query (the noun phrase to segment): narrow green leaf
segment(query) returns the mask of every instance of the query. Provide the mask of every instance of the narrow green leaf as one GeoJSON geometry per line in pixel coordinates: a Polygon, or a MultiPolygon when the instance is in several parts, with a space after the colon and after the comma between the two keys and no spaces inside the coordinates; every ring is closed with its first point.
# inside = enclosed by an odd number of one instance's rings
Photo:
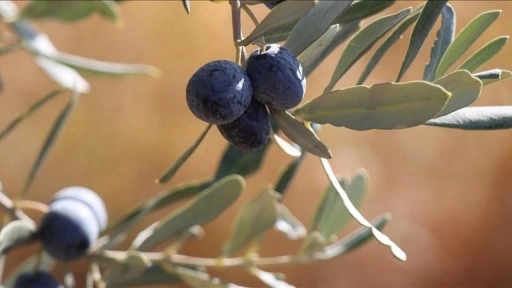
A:
{"type": "Polygon", "coordinates": [[[183,5],[188,15],[189,14],[191,13],[190,3],[190,0],[182,0],[183,5]]]}
{"type": "Polygon", "coordinates": [[[291,22],[295,25],[303,15],[309,11],[314,6],[314,2],[310,0],[304,1],[286,1],[277,6],[273,9],[270,12],[248,36],[240,42],[241,45],[246,46],[261,37],[265,37],[272,34],[275,31],[283,27],[289,26],[291,22]]]}
{"type": "Polygon", "coordinates": [[[291,50],[296,55],[301,54],[305,49],[327,31],[337,17],[341,15],[346,8],[350,5],[352,1],[342,0],[336,1],[320,1],[302,17],[300,19],[290,34],[284,46],[291,50]]]}
{"type": "Polygon", "coordinates": [[[399,82],[405,73],[413,62],[424,43],[424,42],[432,29],[437,19],[447,2],[447,0],[439,0],[433,1],[431,0],[426,2],[425,6],[422,11],[413,29],[408,48],[403,62],[402,63],[399,73],[395,82],[399,82]]]}
{"type": "Polygon", "coordinates": [[[434,126],[467,130],[489,130],[508,129],[512,128],[512,106],[483,106],[481,107],[468,107],[464,108],[442,117],[430,120],[425,123],[427,125],[434,126]]]}
{"type": "Polygon", "coordinates": [[[443,108],[435,117],[439,117],[465,107],[477,100],[481,92],[483,84],[477,77],[475,77],[465,70],[457,70],[435,81],[434,84],[442,86],[445,89],[452,94],[443,108]]]}
{"type": "Polygon", "coordinates": [[[227,148],[219,164],[214,180],[217,180],[229,175],[234,174],[238,174],[245,177],[257,171],[261,166],[265,155],[271,142],[269,142],[261,149],[253,151],[243,151],[237,148],[230,144],[227,148]]]}
{"type": "Polygon", "coordinates": [[[385,40],[381,45],[376,51],[368,63],[358,80],[356,85],[360,85],[364,83],[369,75],[374,69],[380,61],[384,55],[389,49],[392,45],[402,38],[402,34],[414,23],[417,21],[424,6],[420,6],[408,16],[399,23],[399,24],[393,31],[385,40]]]}
{"type": "Polygon", "coordinates": [[[452,43],[447,49],[440,62],[436,72],[436,78],[438,78],[444,74],[467,50],[500,15],[501,11],[493,10],[495,11],[488,11],[481,14],[476,17],[459,32],[452,43]]]}
{"type": "Polygon", "coordinates": [[[190,287],[198,287],[221,288],[246,288],[244,287],[229,283],[223,281],[218,278],[212,276],[207,273],[181,266],[176,266],[173,270],[174,273],[180,277],[182,281],[190,287]]]}
{"type": "Polygon", "coordinates": [[[310,72],[312,71],[312,67],[316,67],[322,59],[320,57],[323,51],[327,49],[339,30],[339,25],[337,24],[329,27],[327,31],[308,47],[297,57],[302,66],[304,75],[309,76],[310,72]]]}
{"type": "Polygon", "coordinates": [[[139,234],[132,244],[132,248],[143,250],[150,249],[164,240],[171,239],[188,228],[196,225],[200,225],[210,221],[215,218],[234,202],[243,191],[245,187],[245,181],[240,175],[230,175],[216,182],[199,194],[190,202],[163,219],[157,222],[141,232],[139,234]]]}
{"type": "Polygon", "coordinates": [[[287,207],[280,203],[277,203],[277,210],[278,214],[277,219],[275,223],[274,228],[279,231],[286,235],[290,240],[295,240],[303,238],[307,233],[306,229],[300,220],[295,217],[289,210],[287,207]]]}
{"type": "Polygon", "coordinates": [[[50,272],[55,265],[55,261],[50,255],[45,252],[41,252],[41,254],[37,253],[31,255],[26,259],[19,264],[17,266],[9,275],[9,277],[3,281],[3,287],[14,287],[14,284],[18,276],[23,273],[32,273],[37,264],[38,270],[41,271],[50,272]]]}
{"type": "Polygon", "coordinates": [[[160,178],[156,180],[156,183],[163,184],[168,182],[176,173],[179,169],[188,159],[195,151],[199,145],[200,145],[212,126],[213,125],[209,124],[194,143],[182,154],[172,166],[167,169],[160,178]]]}
{"type": "Polygon", "coordinates": [[[498,53],[500,52],[503,47],[509,40],[509,36],[501,36],[489,42],[476,52],[467,59],[465,61],[460,67],[459,69],[469,70],[469,72],[473,72],[481,66],[486,63],[491,59],[498,53]]]}
{"type": "MultiPolygon", "coordinates": [[[[313,259],[318,260],[325,260],[340,256],[352,251],[368,241],[373,238],[372,229],[367,227],[361,227],[346,236],[335,242],[323,248],[324,249],[320,252],[313,254],[313,259]]],[[[385,213],[371,220],[371,224],[377,229],[381,231],[389,221],[391,217],[389,213],[385,213]]]]}
{"type": "Polygon", "coordinates": [[[325,48],[318,50],[319,55],[315,55],[316,60],[311,63],[307,68],[307,71],[303,70],[304,74],[307,76],[313,72],[322,61],[334,51],[338,47],[347,40],[360,29],[359,21],[355,21],[346,24],[341,27],[336,33],[331,41],[327,44],[325,48]]]}
{"type": "Polygon", "coordinates": [[[27,21],[18,21],[11,23],[11,26],[16,33],[24,40],[24,47],[34,55],[34,60],[39,67],[44,71],[51,80],[60,85],[60,86],[72,91],[77,91],[80,93],[87,93],[90,89],[89,83],[75,70],[69,67],[47,58],[45,58],[46,56],[58,54],[57,50],[46,34],[40,32],[27,21]],[[38,55],[46,55],[45,57],[38,55]]]}
{"type": "Polygon", "coordinates": [[[376,42],[388,31],[403,19],[412,11],[409,7],[396,13],[379,18],[366,26],[357,33],[348,44],[348,45],[343,52],[330,81],[324,91],[324,93],[332,90],[334,86],[338,81],[367,51],[371,49],[376,42]]]}
{"type": "Polygon", "coordinates": [[[507,70],[496,69],[490,70],[477,73],[476,73],[472,75],[478,78],[482,81],[484,86],[490,84],[494,83],[511,78],[512,78],[512,72],[507,70]]]}
{"type": "Polygon", "coordinates": [[[330,159],[332,156],[329,150],[325,145],[316,135],[309,125],[300,121],[296,119],[286,111],[280,110],[271,109],[271,114],[274,119],[279,127],[283,132],[287,136],[294,142],[306,151],[319,157],[330,159]]]}
{"type": "Polygon", "coordinates": [[[145,75],[154,77],[158,77],[161,73],[159,69],[153,66],[144,64],[131,64],[115,63],[97,60],[60,52],[49,54],[41,54],[41,56],[65,65],[81,73],[93,75],[122,76],[145,75]]]}
{"type": "Polygon", "coordinates": [[[291,181],[295,175],[303,160],[305,154],[302,154],[301,156],[294,159],[289,163],[280,175],[277,182],[274,187],[274,190],[283,196],[291,181]]]}
{"type": "Polygon", "coordinates": [[[5,225],[0,232],[0,254],[4,254],[13,248],[17,246],[28,242],[34,239],[36,234],[36,230],[35,223],[29,221],[23,220],[14,220],[5,225]]]}
{"type": "Polygon", "coordinates": [[[24,112],[19,115],[8,124],[0,133],[0,141],[17,127],[22,121],[30,116],[34,112],[52,99],[61,94],[65,90],[59,89],[51,92],[28,107],[24,112]]]}
{"type": "MultiPolygon", "coordinates": [[[[178,201],[192,197],[198,194],[208,187],[209,181],[205,182],[195,182],[172,188],[161,192],[144,203],[131,211],[108,226],[105,232],[112,232],[110,235],[110,241],[113,243],[129,229],[139,222],[143,218],[150,213],[166,207],[178,201]]],[[[104,245],[107,247],[110,245],[104,245]]]]}
{"type": "Polygon", "coordinates": [[[108,1],[104,0],[102,1],[33,1],[24,8],[21,12],[20,17],[25,18],[37,19],[50,18],[65,21],[73,21],[80,20],[89,16],[94,13],[98,13],[110,20],[118,22],[120,13],[118,6],[114,1],[108,1]]]}
{"type": "Polygon", "coordinates": [[[109,287],[138,287],[148,285],[167,284],[165,285],[176,284],[182,282],[180,278],[175,274],[168,272],[160,266],[155,264],[150,264],[141,274],[136,277],[126,279],[119,277],[114,278],[110,278],[106,283],[109,287]]]}
{"type": "Polygon", "coordinates": [[[62,131],[67,121],[72,110],[78,101],[80,96],[79,92],[74,92],[72,96],[69,101],[61,112],[56,119],[41,149],[35,162],[32,167],[22,192],[24,196],[29,189],[31,185],[53,145],[62,131]]]}
{"type": "Polygon", "coordinates": [[[378,1],[370,0],[363,0],[354,2],[340,15],[335,19],[334,23],[342,25],[355,21],[359,21],[367,18],[379,13],[394,4],[394,0],[389,1],[387,0],[378,1]]]}
{"type": "Polygon", "coordinates": [[[327,159],[320,158],[321,163],[324,170],[329,180],[336,189],[344,204],[351,216],[358,222],[362,225],[370,229],[374,237],[382,244],[389,247],[392,253],[396,258],[405,262],[407,257],[404,251],[399,247],[387,236],[374,227],[369,221],[365,219],[363,215],[356,209],[350,200],[347,194],[341,186],[338,181],[327,159]]]}
{"type": "Polygon", "coordinates": [[[223,249],[223,255],[227,257],[236,253],[257,237],[261,235],[266,231],[274,226],[278,218],[277,205],[278,194],[271,189],[266,189],[255,198],[243,206],[237,216],[232,230],[230,239],[223,249]]]}
{"type": "Polygon", "coordinates": [[[440,86],[423,81],[413,81],[404,83],[383,83],[370,86],[355,86],[340,90],[333,91],[316,98],[294,111],[294,115],[299,118],[316,123],[323,124],[327,123],[339,127],[343,126],[354,130],[381,129],[398,129],[410,127],[422,124],[436,115],[444,106],[451,94],[440,86]]]}
{"type": "MultiPolygon", "coordinates": [[[[324,194],[324,197],[317,211],[309,231],[318,231],[323,238],[328,242],[340,232],[348,223],[351,218],[351,216],[341,200],[334,186],[330,185],[324,194]]],[[[339,181],[340,185],[344,188],[348,196],[354,207],[358,208],[361,204],[367,191],[368,176],[366,171],[361,170],[349,181],[339,181]]]]}
{"type": "Polygon", "coordinates": [[[423,80],[431,82],[435,79],[435,73],[441,59],[449,45],[452,43],[455,36],[456,18],[455,10],[453,8],[448,2],[442,10],[442,20],[441,25],[437,33],[435,42],[431,50],[430,61],[425,67],[423,80]]]}

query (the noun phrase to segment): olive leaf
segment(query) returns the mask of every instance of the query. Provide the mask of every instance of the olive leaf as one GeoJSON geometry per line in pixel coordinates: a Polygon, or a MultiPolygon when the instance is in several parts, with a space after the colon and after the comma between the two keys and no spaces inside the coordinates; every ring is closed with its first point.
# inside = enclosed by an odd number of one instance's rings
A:
{"type": "Polygon", "coordinates": [[[22,193],[24,195],[28,191],[32,184],[43,163],[51,149],[53,145],[62,131],[73,109],[77,103],[79,99],[80,95],[77,91],[75,91],[66,105],[58,116],[53,124],[41,149],[38,154],[37,158],[30,171],[24,186],[22,193]]]}
{"type": "Polygon", "coordinates": [[[255,198],[250,201],[241,209],[236,218],[231,234],[230,239],[224,247],[223,252],[223,256],[229,256],[234,254],[246,246],[250,242],[274,226],[278,218],[277,205],[278,194],[270,188],[266,189],[255,198]]]}
{"type": "Polygon", "coordinates": [[[402,35],[411,25],[417,21],[424,6],[420,6],[398,24],[397,25],[390,34],[383,42],[376,51],[366,66],[364,70],[358,80],[356,84],[360,85],[364,83],[369,75],[374,69],[380,61],[384,55],[394,43],[401,39],[402,35]]]}
{"type": "Polygon", "coordinates": [[[512,106],[484,106],[482,107],[467,107],[438,118],[430,120],[425,123],[426,125],[467,130],[489,130],[508,129],[512,128],[512,106]]]}
{"type": "Polygon", "coordinates": [[[25,220],[15,220],[10,222],[5,226],[4,226],[0,232],[0,254],[4,254],[13,248],[21,244],[23,244],[35,239],[36,234],[36,230],[35,223],[25,220]]]}
{"type": "Polygon", "coordinates": [[[273,118],[279,127],[283,132],[288,137],[306,151],[319,157],[331,159],[332,155],[326,145],[318,138],[313,130],[305,125],[310,125],[296,119],[286,111],[282,110],[271,109],[271,114],[273,118]]]}
{"type": "Polygon", "coordinates": [[[438,30],[434,44],[431,50],[430,58],[430,62],[425,67],[423,80],[432,82],[435,78],[435,73],[441,59],[449,45],[453,42],[455,35],[456,20],[456,16],[454,8],[448,3],[442,8],[442,20],[440,28],[438,30]]]}
{"type": "Polygon", "coordinates": [[[380,12],[394,4],[395,0],[383,0],[379,1],[369,0],[362,0],[358,1],[353,1],[351,5],[340,15],[333,22],[340,25],[344,25],[354,21],[359,21],[372,16],[380,12]]]}
{"type": "Polygon", "coordinates": [[[432,118],[442,109],[452,94],[439,85],[423,81],[412,81],[404,83],[382,83],[369,86],[355,86],[340,90],[336,90],[317,97],[294,111],[294,115],[299,118],[316,123],[323,124],[327,123],[339,127],[343,126],[355,130],[380,129],[400,129],[419,125],[432,118]]]}
{"type": "Polygon", "coordinates": [[[468,49],[492,23],[494,23],[502,11],[487,11],[477,16],[458,33],[453,41],[444,54],[437,68],[436,74],[436,78],[441,77],[468,49]]]}
{"type": "Polygon", "coordinates": [[[243,151],[230,144],[228,146],[221,159],[215,175],[213,180],[215,181],[229,175],[233,174],[237,174],[245,177],[259,170],[262,164],[265,155],[269,147],[271,142],[268,142],[263,148],[258,150],[252,151],[243,151]]]}
{"type": "Polygon", "coordinates": [[[511,78],[512,78],[512,72],[507,70],[495,69],[474,73],[473,75],[481,80],[484,86],[490,84],[494,83],[511,78]]]}
{"type": "Polygon", "coordinates": [[[468,58],[464,62],[459,68],[460,69],[468,70],[470,72],[474,71],[487,62],[498,53],[499,53],[504,46],[509,40],[509,36],[501,36],[497,38],[492,40],[468,58]]]}
{"type": "Polygon", "coordinates": [[[436,1],[427,1],[413,29],[408,48],[404,59],[397,77],[395,82],[399,82],[405,73],[413,62],[423,45],[426,39],[433,27],[438,17],[442,11],[448,0],[438,0],[436,1]]]}
{"type": "Polygon", "coordinates": [[[482,81],[472,75],[472,74],[465,70],[458,70],[434,81],[434,84],[439,85],[451,93],[451,95],[443,109],[434,117],[439,117],[465,107],[477,100],[481,92],[483,86],[482,81]]]}
{"type": "Polygon", "coordinates": [[[300,220],[295,217],[289,210],[287,207],[280,203],[278,203],[276,207],[278,212],[277,219],[275,223],[274,228],[279,231],[286,235],[289,239],[294,240],[300,239],[304,237],[307,233],[306,229],[300,220]]]}
{"type": "Polygon", "coordinates": [[[342,14],[352,1],[339,0],[337,1],[320,1],[303,16],[300,19],[291,32],[284,46],[291,50],[296,55],[300,54],[329,29],[335,19],[342,14]]]}
{"type": "Polygon", "coordinates": [[[344,74],[369,50],[373,47],[373,46],[383,35],[397,24],[411,12],[411,8],[406,8],[396,13],[382,17],[369,24],[358,32],[350,41],[348,45],[343,52],[329,83],[324,90],[324,94],[332,90],[335,85],[344,74]]]}
{"type": "Polygon", "coordinates": [[[48,18],[53,18],[64,21],[73,21],[80,20],[89,16],[94,13],[97,13],[112,21],[116,22],[120,21],[120,11],[118,6],[115,1],[101,0],[96,1],[32,1],[20,12],[20,17],[25,18],[37,19],[48,18]]]}
{"type": "Polygon", "coordinates": [[[400,260],[405,261],[407,257],[404,251],[397,245],[387,236],[381,232],[376,228],[367,220],[364,217],[354,206],[351,201],[344,189],[340,185],[327,159],[320,158],[321,163],[327,177],[334,187],[338,193],[342,200],[344,205],[347,209],[347,210],[354,219],[362,225],[369,228],[374,237],[382,244],[390,248],[391,252],[396,258],[400,260]]]}
{"type": "Polygon", "coordinates": [[[145,250],[150,249],[164,240],[171,239],[191,226],[203,224],[214,219],[233,203],[243,191],[245,187],[245,180],[239,175],[230,175],[216,182],[196,196],[193,200],[177,210],[172,212],[168,216],[157,222],[140,232],[132,244],[132,249],[145,250]]]}

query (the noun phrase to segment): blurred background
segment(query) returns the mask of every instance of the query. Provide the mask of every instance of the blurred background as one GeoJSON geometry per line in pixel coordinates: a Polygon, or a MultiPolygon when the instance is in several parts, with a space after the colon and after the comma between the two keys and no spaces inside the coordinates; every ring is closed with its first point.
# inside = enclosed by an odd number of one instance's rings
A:
{"type": "MultiPolygon", "coordinates": [[[[216,129],[212,130],[197,151],[170,183],[164,186],[154,184],[154,180],[193,142],[206,126],[189,112],[185,99],[185,87],[190,76],[205,62],[221,59],[234,60],[229,5],[192,0],[192,15],[186,14],[180,1],[127,1],[121,5],[124,25],[119,27],[96,15],[85,20],[68,24],[51,20],[34,22],[62,51],[113,62],[146,63],[159,67],[163,73],[159,79],[145,77],[123,78],[89,78],[93,90],[81,99],[28,194],[27,199],[47,202],[56,191],[69,185],[84,185],[100,193],[107,204],[111,220],[116,218],[161,190],[196,179],[207,179],[213,175],[227,143],[216,129]]],[[[512,131],[470,132],[422,126],[404,130],[358,132],[326,125],[319,136],[330,148],[335,158],[330,162],[337,173],[349,176],[363,166],[370,174],[370,192],[362,207],[363,214],[370,219],[388,210],[394,217],[384,231],[408,253],[408,261],[403,263],[395,259],[386,248],[373,241],[354,252],[337,259],[310,264],[278,267],[274,270],[285,273],[289,282],[299,287],[445,287],[449,286],[508,287],[512,285],[512,131]]],[[[20,193],[30,169],[55,117],[66,102],[68,97],[60,97],[37,112],[0,143],[0,179],[7,194],[14,197],[20,193]]],[[[16,52],[0,58],[0,76],[4,85],[0,97],[0,128],[38,99],[56,88],[25,52],[16,52]]],[[[215,221],[206,226],[206,237],[202,240],[191,240],[182,253],[198,256],[217,257],[230,232],[232,220],[238,209],[267,185],[273,183],[289,157],[273,145],[260,172],[248,178],[248,188],[244,195],[215,221]]],[[[295,215],[306,224],[311,220],[328,183],[319,163],[314,157],[308,156],[283,201],[295,215]]],[[[468,52],[467,56],[492,39],[512,33],[512,1],[449,1],[457,10],[457,32],[471,19],[485,10],[503,9],[501,17],[468,52]]],[[[371,75],[367,83],[391,81],[396,77],[409,41],[410,29],[371,75]]],[[[318,96],[328,81],[344,46],[340,46],[308,79],[307,100],[318,96]]],[[[476,105],[512,105],[512,80],[485,87],[476,105]]],[[[265,237],[262,255],[282,255],[296,251],[300,242],[293,242],[272,231],[265,237]]],[[[421,79],[435,34],[432,34],[403,81],[421,79]]],[[[240,270],[212,271],[217,275],[251,287],[263,285],[240,270]]],[[[498,56],[481,69],[512,69],[512,50],[509,43],[498,56]]],[[[369,52],[336,86],[342,88],[354,84],[373,52],[369,52]]],[[[30,251],[15,251],[7,260],[8,271],[30,251]]],[[[407,6],[417,7],[421,1],[398,1],[386,13],[395,12],[407,6]]],[[[263,5],[252,6],[260,19],[269,11],[263,5]]],[[[148,218],[139,228],[149,224],[165,214],[168,210],[148,218]]],[[[244,17],[244,31],[247,36],[254,26],[244,17]]],[[[353,222],[345,233],[358,227],[353,222]]]]}

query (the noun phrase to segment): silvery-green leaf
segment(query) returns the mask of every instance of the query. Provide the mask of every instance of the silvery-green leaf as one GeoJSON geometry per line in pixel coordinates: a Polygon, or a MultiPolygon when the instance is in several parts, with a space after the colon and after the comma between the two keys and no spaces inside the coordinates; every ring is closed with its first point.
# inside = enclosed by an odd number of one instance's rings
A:
{"type": "Polygon", "coordinates": [[[51,128],[44,143],[39,152],[35,162],[32,167],[30,171],[24,186],[22,193],[24,195],[29,189],[31,185],[53,145],[62,131],[64,127],[68,120],[70,114],[73,109],[79,100],[80,94],[75,91],[66,105],[56,119],[51,128]]]}
{"type": "Polygon", "coordinates": [[[173,165],[167,169],[160,178],[156,180],[156,183],[161,183],[159,184],[167,183],[175,174],[179,169],[193,153],[201,143],[205,137],[212,126],[213,125],[209,124],[194,143],[177,159],[175,163],[171,164],[173,165]]]}
{"type": "MultiPolygon", "coordinates": [[[[351,218],[351,216],[339,196],[334,186],[330,185],[324,194],[323,200],[318,208],[309,230],[312,231],[318,231],[323,238],[328,241],[334,236],[336,236],[348,223],[351,218]]],[[[349,181],[339,181],[340,185],[344,188],[352,204],[357,208],[361,205],[363,199],[367,192],[368,180],[367,171],[361,170],[349,181]]]]}
{"type": "Polygon", "coordinates": [[[384,55],[389,49],[392,45],[402,38],[402,34],[414,23],[417,21],[424,6],[420,6],[408,16],[400,22],[397,26],[378,48],[368,63],[358,80],[356,84],[360,85],[364,83],[369,75],[374,69],[380,61],[384,55]]]}
{"type": "Polygon", "coordinates": [[[270,35],[275,31],[283,27],[287,27],[291,23],[297,23],[298,20],[314,6],[314,2],[310,0],[306,0],[304,1],[286,1],[275,7],[260,23],[249,35],[240,42],[241,45],[245,46],[262,37],[267,37],[265,36],[270,35]]]}
{"type": "Polygon", "coordinates": [[[442,117],[430,120],[425,123],[426,125],[460,129],[469,130],[487,130],[508,129],[512,128],[512,106],[482,106],[480,107],[467,107],[456,111],[442,117]]]}
{"type": "Polygon", "coordinates": [[[177,275],[169,272],[164,269],[160,266],[155,264],[150,264],[145,270],[136,277],[132,279],[124,279],[120,277],[115,277],[108,280],[106,284],[110,287],[139,287],[145,285],[154,285],[158,284],[167,285],[181,283],[182,281],[177,275]]]}
{"type": "Polygon", "coordinates": [[[38,19],[47,18],[53,18],[64,21],[74,21],[82,19],[89,16],[94,13],[97,13],[113,21],[119,21],[120,13],[118,5],[113,1],[104,0],[90,1],[68,1],[33,1],[23,9],[20,16],[24,18],[38,19]]]}
{"type": "Polygon", "coordinates": [[[57,50],[46,34],[40,32],[36,29],[27,21],[17,21],[11,24],[11,26],[16,33],[22,38],[27,49],[37,56],[34,56],[34,60],[38,65],[47,75],[50,79],[66,89],[79,92],[80,93],[87,93],[90,89],[89,83],[84,79],[83,79],[77,71],[67,66],[39,55],[51,56],[57,54],[57,50]]]}
{"type": "Polygon", "coordinates": [[[35,223],[29,221],[23,220],[14,220],[5,225],[0,232],[0,254],[4,254],[13,248],[21,244],[26,243],[34,239],[36,234],[36,230],[35,223]]]}
{"type": "Polygon", "coordinates": [[[277,213],[278,211],[277,220],[274,226],[275,229],[285,234],[289,239],[294,240],[300,239],[304,237],[307,233],[306,229],[302,223],[291,213],[287,207],[280,203],[277,203],[277,213]]]}
{"type": "Polygon", "coordinates": [[[475,77],[465,70],[458,70],[436,80],[434,84],[441,86],[452,94],[443,108],[435,117],[439,117],[465,107],[474,102],[479,96],[481,92],[483,84],[477,77],[475,77]]]}
{"type": "Polygon", "coordinates": [[[261,149],[253,151],[243,151],[237,148],[230,144],[226,149],[218,166],[214,180],[217,180],[228,175],[237,174],[245,177],[257,171],[261,166],[265,155],[271,142],[269,142],[261,149]]]}
{"type": "Polygon", "coordinates": [[[423,80],[432,82],[435,78],[435,74],[438,65],[448,46],[452,43],[455,36],[456,16],[454,8],[448,3],[442,8],[442,20],[441,25],[437,33],[435,42],[431,50],[430,58],[430,62],[425,67],[423,80]]]}
{"type": "Polygon", "coordinates": [[[411,12],[410,7],[393,14],[384,16],[372,22],[362,29],[352,38],[343,52],[329,83],[324,90],[324,93],[332,90],[334,86],[345,73],[369,50],[373,47],[373,46],[383,35],[397,24],[411,12]]]}
{"type": "MultiPolygon", "coordinates": [[[[335,242],[326,246],[320,251],[313,254],[312,258],[316,260],[324,260],[331,259],[338,256],[343,255],[357,248],[368,241],[373,238],[372,229],[367,227],[361,227],[356,230],[350,233],[346,236],[335,242]]],[[[391,217],[389,213],[385,213],[372,220],[371,219],[371,224],[376,228],[374,229],[382,230],[389,221],[391,217]]]]}
{"type": "Polygon", "coordinates": [[[282,110],[271,109],[271,115],[279,127],[287,137],[306,151],[319,157],[330,159],[332,156],[328,148],[316,135],[309,125],[296,119],[286,111],[282,110]]]}
{"type": "Polygon", "coordinates": [[[233,203],[243,191],[245,187],[245,180],[239,175],[231,175],[219,180],[203,191],[187,204],[174,211],[164,218],[139,233],[142,236],[137,236],[132,245],[132,249],[143,250],[150,249],[161,242],[172,238],[181,233],[190,227],[206,223],[214,219],[233,203]]]}
{"type": "Polygon", "coordinates": [[[250,242],[274,226],[278,218],[277,205],[278,194],[270,188],[265,190],[246,204],[244,206],[237,215],[228,243],[224,247],[223,252],[224,256],[229,256],[234,254],[246,246],[250,242]]]}
{"type": "Polygon", "coordinates": [[[337,17],[342,14],[345,9],[349,6],[352,1],[342,0],[336,1],[320,1],[316,3],[314,7],[307,12],[304,16],[302,16],[290,34],[284,46],[289,49],[296,55],[300,54],[311,44],[327,31],[337,17]]]}
{"type": "Polygon", "coordinates": [[[339,26],[340,25],[336,24],[329,27],[327,31],[308,47],[297,57],[302,66],[304,75],[308,76],[311,72],[313,67],[316,67],[322,59],[320,57],[323,52],[327,49],[334,39],[334,38],[339,30],[339,26]]]}
{"type": "Polygon", "coordinates": [[[509,36],[501,36],[492,40],[472,55],[467,59],[465,61],[459,68],[460,69],[468,70],[469,72],[473,72],[481,66],[486,63],[491,59],[498,53],[499,53],[504,46],[509,40],[509,36]]]}
{"type": "Polygon", "coordinates": [[[279,194],[283,195],[288,187],[291,181],[295,175],[302,162],[304,158],[305,153],[302,153],[301,156],[294,159],[289,163],[281,173],[276,184],[275,183],[274,190],[279,194]]]}
{"type": "Polygon", "coordinates": [[[329,124],[339,127],[343,126],[355,130],[380,129],[398,129],[410,127],[422,124],[436,115],[444,106],[452,94],[440,86],[424,81],[414,81],[403,83],[382,83],[369,86],[355,86],[340,90],[333,91],[315,98],[293,112],[296,117],[308,121],[321,124],[329,124]]]}
{"type": "Polygon", "coordinates": [[[257,277],[264,283],[269,287],[274,288],[295,288],[295,286],[289,284],[279,277],[274,273],[267,272],[262,270],[255,267],[249,268],[249,272],[257,277]]]}
{"type": "Polygon", "coordinates": [[[441,12],[448,1],[446,0],[439,0],[435,1],[427,1],[413,29],[408,48],[405,57],[403,61],[398,75],[395,82],[399,82],[405,73],[413,62],[421,48],[423,47],[424,42],[428,36],[441,12]]]}
{"type": "Polygon", "coordinates": [[[445,52],[438,66],[436,73],[436,78],[438,78],[444,74],[468,49],[499,16],[502,12],[495,10],[493,11],[488,11],[481,14],[476,17],[459,32],[452,43],[445,52]]]}
{"type": "Polygon", "coordinates": [[[126,214],[108,226],[106,232],[113,232],[110,236],[111,238],[115,238],[123,234],[141,220],[147,214],[168,206],[178,201],[197,195],[207,187],[210,181],[203,181],[201,182],[194,182],[162,191],[141,205],[126,214]]]}
{"type": "Polygon", "coordinates": [[[77,71],[85,74],[96,75],[121,76],[146,75],[154,77],[158,77],[161,73],[159,69],[153,66],[144,64],[134,64],[116,63],[87,58],[58,51],[56,53],[48,54],[41,54],[40,56],[65,65],[72,68],[77,71]]]}
{"type": "Polygon", "coordinates": [[[49,101],[64,92],[64,90],[60,89],[51,92],[28,107],[24,112],[19,115],[8,124],[0,133],[0,140],[4,138],[6,136],[12,131],[25,119],[49,101]]]}
{"type": "Polygon", "coordinates": [[[190,0],[182,0],[183,5],[188,15],[189,14],[191,13],[190,3],[190,0]]]}
{"type": "Polygon", "coordinates": [[[477,73],[475,73],[472,75],[478,78],[482,81],[484,86],[490,84],[494,83],[511,78],[512,78],[512,72],[507,70],[496,69],[485,71],[484,71],[477,73]]]}
{"type": "Polygon", "coordinates": [[[380,12],[394,4],[394,0],[389,1],[387,0],[373,1],[375,0],[363,0],[361,1],[355,1],[340,15],[335,19],[334,23],[342,25],[355,21],[359,21],[365,19],[374,15],[380,12]]]}
{"type": "Polygon", "coordinates": [[[0,1],[0,20],[1,20],[6,23],[10,23],[15,21],[18,17],[19,15],[19,10],[16,4],[12,1],[0,1]]]}
{"type": "Polygon", "coordinates": [[[367,220],[364,217],[354,206],[351,201],[344,189],[340,185],[327,159],[320,158],[321,163],[324,170],[329,180],[335,188],[342,200],[344,205],[347,209],[347,210],[354,219],[362,225],[370,229],[374,237],[382,244],[390,248],[391,252],[396,258],[400,260],[405,261],[407,257],[404,251],[398,246],[387,236],[381,232],[376,228],[367,220]]]}

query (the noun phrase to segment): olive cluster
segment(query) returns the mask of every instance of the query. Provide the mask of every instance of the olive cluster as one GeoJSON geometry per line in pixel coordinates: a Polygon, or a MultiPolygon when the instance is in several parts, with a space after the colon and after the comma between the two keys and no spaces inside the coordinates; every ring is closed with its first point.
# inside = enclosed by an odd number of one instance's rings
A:
{"type": "Polygon", "coordinates": [[[268,141],[271,129],[269,112],[266,108],[283,110],[290,109],[298,105],[303,99],[306,88],[306,78],[302,72],[302,68],[298,60],[290,50],[277,44],[270,44],[253,52],[248,59],[245,69],[232,61],[220,60],[208,63],[195,72],[189,81],[186,90],[186,96],[189,109],[198,118],[211,124],[215,124],[224,138],[236,147],[245,150],[255,150],[264,146],[268,141]]]}
{"type": "MultiPolygon", "coordinates": [[[[84,256],[96,241],[99,237],[100,233],[107,225],[107,213],[105,205],[101,198],[93,191],[85,187],[73,186],[62,189],[55,194],[49,206],[48,212],[44,215],[38,228],[37,235],[40,240],[45,251],[56,259],[63,261],[68,261],[77,259],[84,256]]],[[[37,271],[34,273],[25,273],[18,276],[16,283],[14,287],[18,288],[37,287],[62,287],[51,275],[41,271],[37,271]]]]}

